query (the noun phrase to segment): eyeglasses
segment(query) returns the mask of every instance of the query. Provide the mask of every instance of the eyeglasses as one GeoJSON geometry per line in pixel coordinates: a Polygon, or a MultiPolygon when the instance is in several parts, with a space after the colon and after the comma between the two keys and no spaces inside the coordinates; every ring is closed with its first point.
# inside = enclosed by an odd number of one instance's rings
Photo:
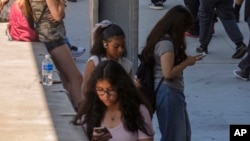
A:
{"type": "Polygon", "coordinates": [[[117,94],[116,93],[115,89],[108,89],[106,90],[102,89],[98,89],[97,87],[96,91],[99,96],[104,96],[106,94],[110,96],[115,95],[113,94],[117,94]]]}

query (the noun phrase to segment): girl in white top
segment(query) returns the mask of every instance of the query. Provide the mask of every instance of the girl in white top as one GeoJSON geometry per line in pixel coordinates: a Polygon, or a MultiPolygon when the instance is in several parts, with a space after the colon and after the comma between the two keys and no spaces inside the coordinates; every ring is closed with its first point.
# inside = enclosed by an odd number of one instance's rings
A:
{"type": "MultiPolygon", "coordinates": [[[[122,57],[118,59],[117,62],[123,66],[123,67],[130,76],[131,74],[132,65],[131,61],[126,58],[122,57]]],[[[90,57],[87,62],[93,61],[95,68],[99,63],[101,61],[108,60],[108,58],[106,57],[99,57],[95,55],[94,55],[90,57]]]]}
{"type": "Polygon", "coordinates": [[[125,34],[121,27],[107,20],[105,20],[100,23],[96,24],[96,26],[93,33],[93,39],[94,41],[93,46],[90,52],[91,56],[88,60],[83,74],[84,74],[83,79],[83,88],[82,86],[83,93],[85,93],[86,87],[85,87],[90,75],[95,68],[98,63],[104,60],[111,60],[111,59],[119,62],[125,69],[130,76],[132,76],[132,62],[125,58],[126,54],[125,39],[125,34]]]}
{"type": "Polygon", "coordinates": [[[75,118],[73,123],[76,125],[82,125],[85,132],[91,141],[153,141],[152,114],[150,107],[142,96],[138,91],[131,78],[125,70],[117,61],[111,60],[107,60],[99,63],[96,67],[92,74],[87,84],[86,98],[86,102],[81,105],[75,118]],[[97,129],[99,127],[106,127],[107,131],[101,131],[97,129]]]}

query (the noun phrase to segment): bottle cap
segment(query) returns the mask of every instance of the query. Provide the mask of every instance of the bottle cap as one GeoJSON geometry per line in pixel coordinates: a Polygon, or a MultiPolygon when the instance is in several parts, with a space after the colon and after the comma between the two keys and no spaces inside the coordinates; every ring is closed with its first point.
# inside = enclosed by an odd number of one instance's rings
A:
{"type": "Polygon", "coordinates": [[[51,56],[48,54],[46,54],[45,57],[48,58],[51,56]]]}

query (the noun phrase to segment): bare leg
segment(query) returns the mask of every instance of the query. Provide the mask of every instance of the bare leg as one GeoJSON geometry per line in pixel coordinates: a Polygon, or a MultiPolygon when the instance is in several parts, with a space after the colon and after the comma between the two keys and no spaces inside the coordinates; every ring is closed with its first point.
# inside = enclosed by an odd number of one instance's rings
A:
{"type": "Polygon", "coordinates": [[[68,92],[69,88],[69,84],[64,75],[61,75],[63,74],[58,71],[63,69],[57,64],[56,63],[56,62],[53,63],[57,66],[58,72],[58,74],[62,82],[63,88],[67,90],[68,92]]]}
{"type": "Polygon", "coordinates": [[[59,70],[61,79],[64,87],[68,90],[69,94],[69,98],[73,105],[75,109],[78,108],[79,104],[83,99],[83,95],[81,89],[83,78],[74,61],[69,49],[66,44],[65,44],[50,51],[50,53],[57,69],[59,70]]]}

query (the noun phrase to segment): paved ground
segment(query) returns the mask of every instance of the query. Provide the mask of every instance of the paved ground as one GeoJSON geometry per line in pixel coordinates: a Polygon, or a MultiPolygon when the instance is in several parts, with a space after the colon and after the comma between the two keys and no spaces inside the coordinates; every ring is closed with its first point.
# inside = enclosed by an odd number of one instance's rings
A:
{"type": "MultiPolygon", "coordinates": [[[[53,92],[53,90],[62,89],[62,85],[54,85],[51,87],[44,87],[39,84],[40,76],[40,67],[42,58],[45,51],[42,44],[38,43],[9,42],[4,34],[6,23],[0,23],[0,72],[1,76],[0,83],[0,136],[1,140],[16,141],[32,141],[36,140],[47,141],[83,141],[87,140],[80,128],[75,127],[69,124],[71,116],[61,116],[62,113],[72,113],[73,110],[64,92],[53,92]]],[[[229,141],[229,124],[250,124],[250,83],[234,78],[232,71],[237,68],[237,65],[240,60],[231,59],[231,56],[234,52],[235,46],[227,36],[220,21],[215,26],[215,33],[212,41],[209,46],[209,54],[201,61],[194,66],[187,68],[184,73],[185,77],[185,92],[192,130],[192,141],[229,141]]],[[[89,13],[88,8],[89,2],[86,0],[78,0],[77,4],[68,2],[66,21],[67,34],[74,45],[85,47],[87,50],[85,54],[76,60],[79,69],[83,72],[86,61],[89,56],[89,13]]],[[[147,7],[149,0],[139,0],[139,47],[143,46],[147,35],[156,22],[168,9],[177,4],[183,4],[183,0],[167,0],[165,10],[152,10],[147,7]]],[[[199,44],[198,39],[191,38],[187,38],[188,47],[187,52],[190,54],[196,54],[195,49],[199,44]]],[[[249,30],[242,16],[239,24],[238,24],[245,38],[244,41],[248,44],[249,34],[249,30]]],[[[154,118],[155,138],[156,141],[160,140],[160,135],[156,118],[154,118]]],[[[56,72],[54,76],[58,80],[56,72]]],[[[241,12],[243,16],[243,7],[241,12]]]]}
{"type": "MultiPolygon", "coordinates": [[[[234,77],[232,71],[237,68],[237,64],[240,60],[231,59],[231,55],[234,53],[235,47],[226,34],[224,29],[219,21],[215,26],[215,33],[209,47],[209,54],[201,61],[194,66],[187,68],[184,73],[185,79],[185,93],[192,130],[192,141],[229,141],[229,124],[250,124],[250,102],[249,104],[250,96],[250,82],[239,80],[234,77]]],[[[182,1],[167,0],[166,9],[160,11],[147,9],[148,2],[140,1],[140,34],[140,46],[143,46],[146,36],[150,29],[154,24],[153,22],[160,18],[169,8],[177,4],[182,4],[182,1]],[[147,16],[141,16],[143,15],[149,15],[147,16]]],[[[238,24],[245,38],[245,43],[248,43],[249,35],[249,30],[246,23],[243,20],[243,7],[241,13],[241,22],[238,24]]],[[[195,49],[199,44],[198,39],[191,38],[187,38],[187,42],[188,46],[187,51],[190,54],[196,54],[195,49]]],[[[157,129],[157,122],[154,118],[154,125],[156,129],[156,135],[155,137],[156,141],[160,140],[160,135],[157,129]]]]}

